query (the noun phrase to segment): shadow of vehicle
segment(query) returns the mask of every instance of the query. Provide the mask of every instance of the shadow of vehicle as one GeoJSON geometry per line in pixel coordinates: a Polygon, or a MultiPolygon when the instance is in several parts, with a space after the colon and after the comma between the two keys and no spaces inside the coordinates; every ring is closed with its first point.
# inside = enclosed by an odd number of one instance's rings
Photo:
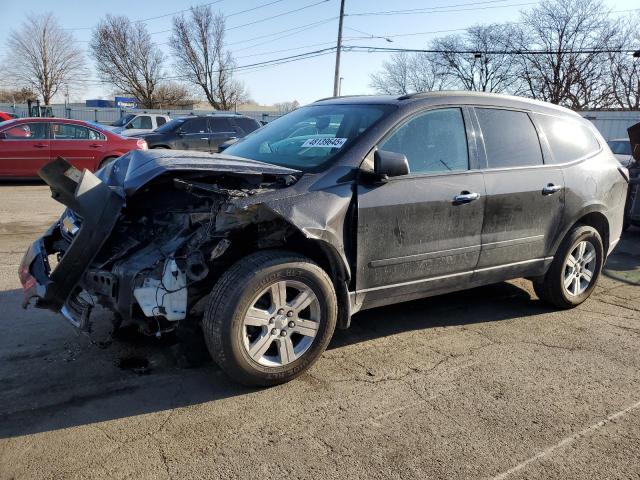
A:
{"type": "MultiPolygon", "coordinates": [[[[108,337],[108,331],[94,332],[91,339],[78,333],[52,312],[17,309],[22,291],[13,290],[0,293],[0,305],[10,320],[9,328],[21,328],[20,333],[7,335],[0,339],[0,382],[3,386],[0,396],[0,439],[168,410],[251,393],[255,390],[240,386],[229,379],[212,363],[193,369],[179,368],[169,350],[154,339],[129,338],[106,342],[97,340],[108,337]],[[123,359],[130,361],[133,368],[121,368],[123,359]]],[[[345,331],[337,331],[329,348],[336,349],[349,345],[412,330],[497,321],[541,314],[551,311],[538,300],[532,300],[527,291],[511,283],[502,283],[472,290],[362,312],[354,316],[352,328],[345,331]]]]}
{"type": "Polygon", "coordinates": [[[630,227],[623,235],[613,254],[608,259],[603,269],[603,274],[608,277],[629,285],[640,285],[640,228],[636,227],[630,227]]]}

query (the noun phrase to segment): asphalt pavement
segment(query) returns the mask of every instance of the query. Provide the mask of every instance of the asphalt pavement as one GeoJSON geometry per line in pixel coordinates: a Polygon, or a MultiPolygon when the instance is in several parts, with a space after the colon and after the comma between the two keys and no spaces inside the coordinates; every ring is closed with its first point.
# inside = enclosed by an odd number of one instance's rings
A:
{"type": "Polygon", "coordinates": [[[17,268],[25,248],[61,213],[62,207],[50,198],[48,188],[37,184],[0,184],[0,479],[170,478],[415,479],[449,478],[456,479],[640,479],[640,229],[629,230],[608,262],[595,294],[586,303],[571,311],[555,311],[538,300],[527,280],[518,280],[420,301],[363,312],[355,316],[351,330],[337,332],[328,350],[310,371],[291,383],[269,389],[247,389],[227,379],[211,361],[196,368],[185,368],[170,341],[126,333],[113,340],[109,314],[97,311],[92,335],[79,334],[57,314],[41,310],[22,310],[17,268]]]}

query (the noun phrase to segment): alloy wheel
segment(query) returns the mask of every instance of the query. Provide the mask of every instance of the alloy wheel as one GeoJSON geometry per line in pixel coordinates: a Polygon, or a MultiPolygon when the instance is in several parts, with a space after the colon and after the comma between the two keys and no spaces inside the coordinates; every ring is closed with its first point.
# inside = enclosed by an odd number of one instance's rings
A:
{"type": "Polygon", "coordinates": [[[267,287],[253,299],[243,319],[243,342],[245,350],[254,361],[261,365],[271,367],[280,367],[292,363],[307,352],[318,332],[321,313],[319,300],[311,288],[302,282],[290,280],[280,280],[267,287]]]}
{"type": "Polygon", "coordinates": [[[589,241],[583,240],[576,245],[572,250],[565,261],[563,285],[567,294],[571,296],[578,296],[585,292],[592,282],[595,274],[597,257],[595,248],[589,241]]]}

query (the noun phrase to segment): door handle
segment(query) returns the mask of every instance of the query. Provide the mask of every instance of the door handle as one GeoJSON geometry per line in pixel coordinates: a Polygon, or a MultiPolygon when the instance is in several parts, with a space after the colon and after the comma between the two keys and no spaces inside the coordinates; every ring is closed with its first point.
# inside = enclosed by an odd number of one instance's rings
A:
{"type": "Polygon", "coordinates": [[[454,197],[454,204],[456,205],[468,203],[478,199],[480,196],[477,192],[473,192],[464,191],[454,197]]]}
{"type": "Polygon", "coordinates": [[[556,185],[552,183],[550,183],[543,187],[542,192],[543,195],[551,195],[558,192],[558,191],[562,190],[563,187],[560,185],[556,185]]]}
{"type": "Polygon", "coordinates": [[[100,148],[101,146],[100,144],[95,143],[88,145],[92,148],[100,148]]]}
{"type": "Polygon", "coordinates": [[[200,137],[201,140],[209,140],[209,138],[207,137],[200,137]]]}
{"type": "Polygon", "coordinates": [[[34,148],[45,148],[49,146],[46,144],[38,143],[40,144],[36,144],[35,143],[34,148]]]}

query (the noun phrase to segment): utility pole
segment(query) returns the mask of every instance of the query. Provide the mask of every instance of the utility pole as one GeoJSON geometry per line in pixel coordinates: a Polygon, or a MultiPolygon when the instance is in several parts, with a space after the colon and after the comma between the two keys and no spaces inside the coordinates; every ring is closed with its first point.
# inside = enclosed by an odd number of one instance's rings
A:
{"type": "Polygon", "coordinates": [[[339,95],[340,71],[340,59],[342,43],[342,36],[343,24],[344,12],[345,0],[341,0],[339,24],[336,53],[336,57],[334,77],[334,81],[333,96],[335,97],[339,95]]]}

